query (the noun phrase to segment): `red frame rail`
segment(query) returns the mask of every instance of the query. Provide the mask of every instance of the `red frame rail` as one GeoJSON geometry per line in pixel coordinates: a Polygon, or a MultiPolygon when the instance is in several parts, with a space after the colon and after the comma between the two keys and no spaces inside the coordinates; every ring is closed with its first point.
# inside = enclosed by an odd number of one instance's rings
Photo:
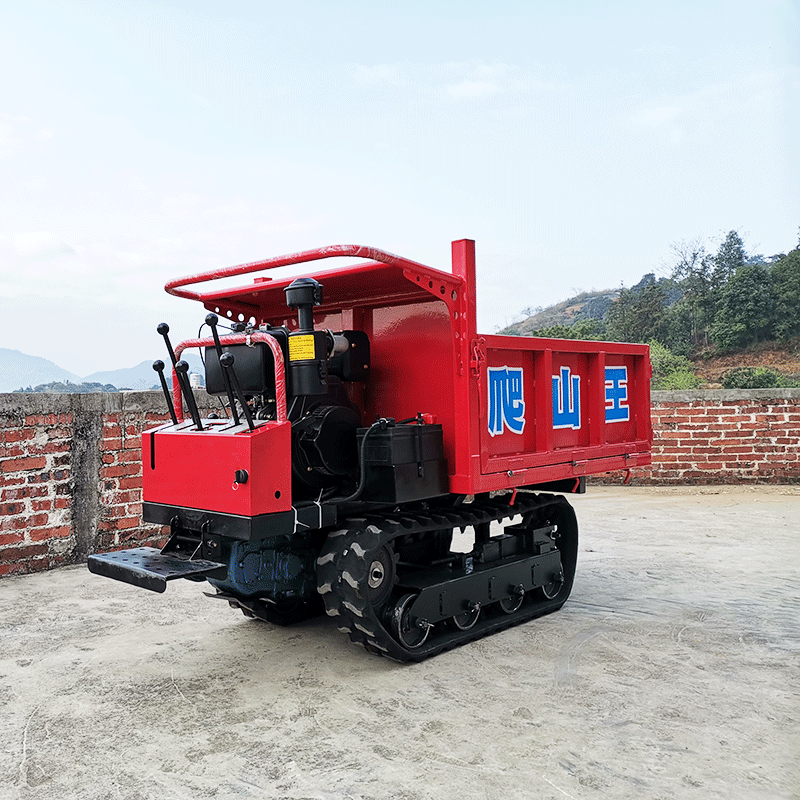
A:
{"type": "MultiPolygon", "coordinates": [[[[283,355],[280,347],[275,338],[266,333],[259,331],[254,331],[249,334],[234,334],[223,336],[220,340],[222,345],[247,344],[254,342],[261,342],[267,344],[273,354],[275,369],[276,402],[277,422],[285,422],[287,418],[286,386],[283,355]]],[[[176,346],[175,351],[176,359],[180,359],[182,352],[189,347],[207,347],[216,345],[212,336],[206,338],[185,340],[176,346]]],[[[175,370],[173,369],[173,397],[176,415],[181,422],[185,419],[183,412],[182,394],[175,370]]]]}

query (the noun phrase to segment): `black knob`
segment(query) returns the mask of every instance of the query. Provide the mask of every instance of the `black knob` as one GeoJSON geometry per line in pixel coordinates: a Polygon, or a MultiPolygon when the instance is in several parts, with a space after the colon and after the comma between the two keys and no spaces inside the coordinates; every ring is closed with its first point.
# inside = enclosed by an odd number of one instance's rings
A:
{"type": "Polygon", "coordinates": [[[162,322],[157,327],[157,332],[162,336],[168,334],[170,329],[168,323],[162,322]]]}
{"type": "Polygon", "coordinates": [[[223,367],[228,368],[233,366],[235,360],[234,355],[229,352],[224,352],[220,358],[220,363],[223,367]]]}
{"type": "Polygon", "coordinates": [[[161,360],[155,360],[152,366],[155,371],[159,372],[163,372],[163,371],[165,367],[164,362],[161,360]]]}
{"type": "Polygon", "coordinates": [[[204,320],[206,324],[213,328],[217,325],[218,321],[218,316],[213,313],[209,313],[204,320]]]}
{"type": "Polygon", "coordinates": [[[188,373],[189,369],[189,364],[183,360],[179,360],[175,365],[175,369],[180,373],[188,373]]]}
{"type": "Polygon", "coordinates": [[[235,483],[240,484],[244,484],[248,482],[249,476],[247,470],[235,470],[235,483]]]}

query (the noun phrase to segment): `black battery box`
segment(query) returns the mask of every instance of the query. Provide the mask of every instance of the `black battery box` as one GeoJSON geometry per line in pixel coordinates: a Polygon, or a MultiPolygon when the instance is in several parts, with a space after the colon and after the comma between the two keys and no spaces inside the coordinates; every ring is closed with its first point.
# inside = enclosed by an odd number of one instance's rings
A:
{"type": "MultiPolygon", "coordinates": [[[[369,433],[364,454],[365,476],[365,487],[359,500],[386,503],[405,503],[445,495],[450,491],[447,464],[444,454],[442,430],[442,425],[413,423],[409,424],[392,424],[385,428],[375,428],[369,433]]],[[[364,437],[370,429],[361,427],[357,432],[359,454],[364,437]]]]}

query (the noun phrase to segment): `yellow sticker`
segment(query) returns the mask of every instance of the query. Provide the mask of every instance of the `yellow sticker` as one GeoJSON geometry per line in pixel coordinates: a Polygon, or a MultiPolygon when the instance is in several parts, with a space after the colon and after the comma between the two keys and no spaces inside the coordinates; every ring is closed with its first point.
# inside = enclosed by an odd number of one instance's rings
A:
{"type": "Polygon", "coordinates": [[[289,361],[312,360],[315,356],[315,347],[313,335],[302,335],[298,336],[289,336],[289,361]]]}

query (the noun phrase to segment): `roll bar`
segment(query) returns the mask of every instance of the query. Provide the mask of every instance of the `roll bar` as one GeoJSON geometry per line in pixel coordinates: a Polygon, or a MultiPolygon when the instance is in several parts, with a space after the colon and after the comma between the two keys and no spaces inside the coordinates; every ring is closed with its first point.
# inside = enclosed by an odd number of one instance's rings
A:
{"type": "Polygon", "coordinates": [[[182,287],[234,276],[296,264],[336,257],[351,257],[362,258],[405,269],[431,271],[430,267],[376,248],[360,245],[333,245],[319,248],[209,271],[172,280],[165,285],[165,290],[172,295],[194,300],[202,301],[203,297],[201,293],[183,289],[182,287]]]}

